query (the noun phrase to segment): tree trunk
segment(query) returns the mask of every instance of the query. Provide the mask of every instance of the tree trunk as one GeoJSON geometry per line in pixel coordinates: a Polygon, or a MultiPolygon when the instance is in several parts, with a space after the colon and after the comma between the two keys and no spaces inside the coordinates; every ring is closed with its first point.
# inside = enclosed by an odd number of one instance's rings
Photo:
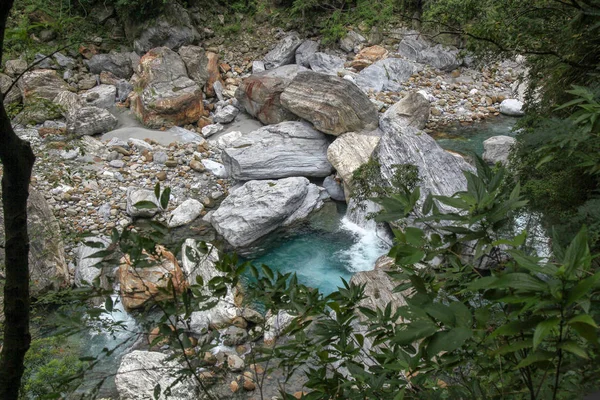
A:
{"type": "MultiPolygon", "coordinates": [[[[24,357],[29,347],[31,339],[29,331],[29,271],[28,264],[29,242],[27,228],[27,204],[29,183],[35,158],[29,143],[22,140],[15,134],[3,104],[4,94],[0,94],[0,159],[3,165],[2,188],[2,199],[4,207],[5,239],[5,265],[4,310],[5,317],[3,346],[0,356],[0,400],[18,400],[20,384],[24,369],[24,357]]],[[[4,32],[8,15],[13,4],[13,0],[0,0],[0,63],[2,59],[4,32]]]]}

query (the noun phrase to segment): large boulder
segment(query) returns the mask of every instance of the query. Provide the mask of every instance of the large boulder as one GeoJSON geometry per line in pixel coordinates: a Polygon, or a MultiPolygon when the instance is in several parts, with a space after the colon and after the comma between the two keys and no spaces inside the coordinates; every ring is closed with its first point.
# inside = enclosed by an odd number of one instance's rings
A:
{"type": "Polygon", "coordinates": [[[285,37],[268,53],[266,55],[264,59],[264,65],[267,70],[294,63],[296,55],[296,51],[303,42],[296,33],[291,33],[285,37]]]}
{"type": "Polygon", "coordinates": [[[340,41],[340,48],[347,52],[353,52],[351,51],[358,52],[360,49],[360,45],[361,45],[367,42],[366,38],[351,29],[340,41]]]}
{"type": "Polygon", "coordinates": [[[134,71],[132,64],[131,55],[128,53],[118,53],[103,54],[95,54],[90,60],[84,61],[87,65],[91,73],[95,74],[99,74],[103,72],[110,72],[115,76],[122,79],[130,79],[134,71]]]}
{"type": "Polygon", "coordinates": [[[219,256],[217,248],[210,244],[206,244],[206,247],[200,246],[199,242],[193,239],[186,239],[182,247],[182,269],[189,284],[194,285],[197,281],[197,277],[201,277],[205,285],[213,278],[226,275],[224,273],[216,269],[215,265],[219,260],[219,256]]]}
{"type": "Polygon", "coordinates": [[[505,165],[508,165],[508,158],[513,147],[517,142],[515,138],[513,137],[502,135],[497,135],[489,138],[483,142],[484,149],[483,158],[487,163],[495,164],[499,162],[505,165]]]}
{"type": "Polygon", "coordinates": [[[241,84],[236,92],[235,97],[246,112],[252,116],[258,119],[264,124],[268,125],[298,119],[294,114],[282,107],[280,100],[281,93],[287,87],[300,71],[306,71],[307,69],[301,66],[293,65],[289,65],[263,72],[254,74],[244,80],[241,84]]]}
{"type": "Polygon", "coordinates": [[[359,168],[364,163],[368,162],[381,137],[375,132],[364,134],[349,132],[338,137],[329,147],[327,153],[328,160],[333,166],[347,187],[351,187],[352,176],[355,170],[359,168]]]}
{"type": "Polygon", "coordinates": [[[187,199],[179,205],[176,209],[172,211],[168,219],[168,227],[173,228],[189,224],[197,218],[201,213],[204,209],[204,207],[200,201],[193,199],[187,199]]]}
{"type": "Polygon", "coordinates": [[[388,109],[389,113],[387,113],[388,119],[393,115],[393,123],[397,128],[409,127],[413,127],[417,129],[424,129],[429,118],[430,110],[430,101],[420,93],[416,92],[411,92],[401,100],[393,105],[388,109]]]}
{"type": "Polygon", "coordinates": [[[199,85],[188,77],[185,64],[178,54],[166,47],[159,47],[151,50],[141,58],[139,66],[139,78],[135,84],[135,92],[131,97],[131,108],[133,112],[145,125],[153,128],[168,127],[175,125],[183,125],[197,122],[204,112],[201,89],[199,85]]]}
{"type": "Polygon", "coordinates": [[[429,65],[441,70],[447,71],[451,71],[457,68],[462,64],[462,60],[458,56],[459,51],[455,48],[445,47],[440,44],[434,45],[430,44],[419,32],[413,31],[409,31],[404,37],[399,45],[398,52],[403,57],[416,62],[429,65]]]}
{"type": "Polygon", "coordinates": [[[3,103],[4,103],[5,107],[13,103],[18,103],[22,101],[22,96],[20,91],[17,85],[13,86],[9,93],[6,92],[13,82],[13,79],[7,75],[0,73],[0,90],[2,93],[6,93],[3,103]]]}
{"type": "Polygon", "coordinates": [[[169,399],[188,400],[194,400],[200,398],[199,388],[190,377],[179,380],[182,376],[179,372],[185,367],[174,360],[170,360],[170,356],[164,353],[135,350],[123,356],[115,377],[115,384],[120,399],[125,400],[169,399]],[[160,395],[156,397],[153,392],[158,385],[161,389],[160,395]],[[170,396],[164,393],[169,388],[170,396]]]}
{"type": "Polygon", "coordinates": [[[320,52],[316,52],[309,58],[308,62],[310,67],[313,71],[337,76],[337,70],[344,69],[344,65],[345,61],[341,58],[334,55],[330,55],[325,53],[320,52]]]}
{"type": "Polygon", "coordinates": [[[423,69],[423,66],[410,61],[397,58],[388,58],[376,62],[360,71],[356,79],[356,84],[362,89],[367,92],[371,90],[376,92],[385,91],[401,91],[403,85],[412,75],[417,73],[423,69]]]}
{"type": "Polygon", "coordinates": [[[189,77],[202,87],[205,85],[209,77],[208,64],[209,60],[205,51],[202,47],[196,46],[184,46],[180,48],[178,52],[185,64],[187,71],[189,77]]]}
{"type": "Polygon", "coordinates": [[[323,204],[321,190],[315,185],[310,183],[308,179],[303,177],[292,177],[278,180],[249,181],[242,186],[232,191],[210,218],[212,224],[220,235],[224,237],[233,247],[240,248],[246,247],[279,227],[287,225],[305,217],[311,212],[320,208],[323,204]]]}
{"type": "Polygon", "coordinates": [[[313,124],[317,130],[337,136],[345,132],[371,130],[378,127],[378,112],[376,108],[366,95],[354,84],[344,79],[334,76],[317,73],[310,71],[298,72],[298,74],[280,96],[281,104],[288,110],[313,124]]]}
{"type": "Polygon", "coordinates": [[[117,95],[117,88],[113,85],[102,84],[80,94],[85,103],[89,106],[93,106],[106,109],[113,107],[115,103],[117,95]]]}
{"type": "Polygon", "coordinates": [[[108,289],[112,287],[112,283],[108,281],[112,271],[104,265],[101,264],[103,258],[89,257],[93,254],[105,249],[110,245],[110,241],[107,237],[101,236],[88,238],[78,246],[75,252],[76,258],[74,281],[74,285],[78,287],[91,286],[96,279],[99,279],[101,287],[108,289]]]}
{"type": "MultiPolygon", "coordinates": [[[[65,261],[64,248],[59,224],[53,214],[51,208],[41,193],[34,189],[30,188],[27,206],[27,225],[30,241],[29,264],[30,272],[31,292],[34,296],[69,285],[69,274],[67,265],[65,261]]],[[[4,215],[0,208],[0,238],[2,239],[0,255],[0,265],[4,270],[5,258],[5,248],[4,215]]]]}
{"type": "Polygon", "coordinates": [[[221,157],[231,177],[238,180],[269,179],[275,179],[295,176],[324,177],[331,173],[332,167],[327,158],[327,149],[329,142],[326,136],[322,133],[313,129],[311,125],[305,122],[283,122],[279,124],[267,126],[245,135],[236,141],[224,150],[221,157]]]}
{"type": "Polygon", "coordinates": [[[517,117],[522,116],[525,114],[523,110],[523,104],[521,101],[514,99],[504,99],[500,105],[499,109],[500,113],[510,116],[514,116],[517,117]]]}
{"type": "Polygon", "coordinates": [[[100,134],[108,132],[116,128],[118,121],[111,113],[104,109],[92,106],[87,106],[75,110],[67,115],[67,132],[80,136],[100,134]]]}
{"type": "Polygon", "coordinates": [[[387,58],[388,52],[384,47],[377,45],[364,48],[359,52],[349,64],[349,66],[359,71],[367,67],[380,60],[387,58]]]}
{"type": "Polygon", "coordinates": [[[172,296],[167,289],[172,285],[173,289],[176,293],[181,294],[187,287],[187,282],[183,273],[174,255],[161,246],[157,246],[156,251],[156,255],[151,255],[147,254],[143,261],[148,265],[138,266],[134,265],[128,255],[123,256],[119,268],[119,279],[121,299],[124,306],[128,309],[133,309],[140,308],[150,302],[162,301],[168,299],[172,296]]]}
{"type": "Polygon", "coordinates": [[[317,52],[319,47],[319,43],[315,41],[309,40],[305,40],[297,49],[295,54],[295,58],[296,64],[306,67],[309,67],[309,60],[311,56],[317,52]]]}
{"type": "Polygon", "coordinates": [[[128,187],[126,194],[126,211],[128,215],[134,218],[151,218],[159,211],[160,207],[154,191],[146,189],[140,189],[132,187],[128,187]],[[154,204],[156,208],[140,208],[136,207],[136,204],[142,202],[149,202],[154,204]]]}
{"type": "Polygon", "coordinates": [[[23,101],[25,105],[35,102],[40,98],[49,101],[53,101],[60,92],[68,90],[69,88],[65,81],[61,79],[55,70],[45,69],[37,69],[28,72],[23,75],[17,84],[22,93],[23,101]]]}
{"type": "Polygon", "coordinates": [[[64,117],[68,119],[70,114],[74,113],[81,108],[86,106],[86,102],[81,97],[74,93],[69,91],[61,91],[56,97],[53,101],[61,107],[61,113],[64,117]]]}

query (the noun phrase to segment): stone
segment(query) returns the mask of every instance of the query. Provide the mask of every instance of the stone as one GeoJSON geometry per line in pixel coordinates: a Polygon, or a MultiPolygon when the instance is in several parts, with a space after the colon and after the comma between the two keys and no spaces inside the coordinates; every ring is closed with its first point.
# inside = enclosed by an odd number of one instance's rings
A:
{"type": "Polygon", "coordinates": [[[260,61],[256,60],[252,62],[252,72],[253,74],[262,72],[266,71],[266,69],[263,61],[260,61]]]}
{"type": "Polygon", "coordinates": [[[371,90],[376,92],[385,91],[401,91],[403,86],[413,74],[423,70],[422,66],[413,62],[397,58],[388,58],[376,62],[360,71],[356,79],[356,84],[362,89],[367,92],[371,90]]]}
{"type": "Polygon", "coordinates": [[[341,58],[334,55],[330,55],[325,53],[316,52],[309,58],[308,62],[311,69],[316,72],[338,76],[337,75],[338,70],[344,69],[344,65],[345,61],[341,58]]]}
{"type": "Polygon", "coordinates": [[[369,99],[356,85],[342,78],[307,71],[298,73],[291,83],[283,92],[280,97],[282,106],[298,116],[312,123],[317,130],[336,136],[346,132],[354,131],[373,130],[378,126],[378,111],[369,99]]]}
{"type": "Polygon", "coordinates": [[[56,63],[60,68],[65,69],[74,69],[77,63],[76,60],[70,57],[64,55],[60,52],[58,52],[53,55],[53,57],[56,63]]]}
{"type": "Polygon", "coordinates": [[[353,52],[351,51],[358,52],[359,50],[359,46],[367,42],[367,41],[363,36],[352,30],[350,30],[345,37],[340,40],[340,48],[347,52],[353,52]]]}
{"type": "Polygon", "coordinates": [[[342,184],[335,179],[335,175],[331,175],[324,178],[323,186],[326,190],[329,195],[333,200],[340,201],[345,201],[346,200],[344,189],[342,184]]]}
{"type": "Polygon", "coordinates": [[[108,289],[112,287],[112,283],[108,281],[112,268],[100,264],[103,258],[91,258],[90,256],[102,250],[107,249],[110,244],[110,240],[104,236],[86,238],[84,242],[80,243],[75,252],[75,265],[74,286],[79,287],[92,286],[94,281],[99,277],[100,287],[108,289]],[[88,243],[99,243],[103,247],[91,247],[88,243]]]}
{"type": "Polygon", "coordinates": [[[359,71],[367,67],[380,60],[387,58],[388,52],[384,47],[377,45],[364,48],[359,52],[348,65],[358,71],[359,71]]]}
{"type": "Polygon", "coordinates": [[[0,90],[2,93],[6,93],[3,103],[4,103],[5,107],[13,103],[20,103],[22,100],[22,96],[20,91],[17,85],[13,86],[13,88],[7,94],[6,92],[13,82],[13,79],[7,75],[0,73],[0,90]]]}
{"type": "Polygon", "coordinates": [[[227,356],[227,365],[230,370],[234,372],[238,372],[243,370],[245,366],[245,364],[241,357],[237,355],[233,354],[227,356]]]}
{"type": "Polygon", "coordinates": [[[265,55],[264,60],[265,67],[267,70],[290,64],[295,62],[296,51],[303,42],[296,33],[291,33],[285,37],[269,52],[265,55]]]}
{"type": "Polygon", "coordinates": [[[131,111],[147,126],[153,128],[167,127],[184,125],[197,122],[204,112],[201,89],[196,83],[187,76],[186,66],[178,54],[166,47],[159,47],[151,50],[142,57],[139,64],[140,78],[134,85],[134,93],[131,97],[131,111]]]}
{"type": "Polygon", "coordinates": [[[313,54],[317,52],[319,47],[319,43],[315,41],[310,40],[306,40],[296,49],[295,58],[295,63],[304,67],[309,67],[309,60],[313,54]]]}
{"type": "Polygon", "coordinates": [[[90,89],[94,87],[98,84],[98,81],[95,76],[91,75],[85,75],[78,81],[77,86],[79,90],[86,90],[90,89]]]}
{"type": "MultiPolygon", "coordinates": [[[[191,239],[186,239],[181,249],[182,259],[182,269],[187,280],[190,285],[194,285],[197,281],[197,277],[201,277],[205,285],[214,278],[223,276],[226,274],[216,269],[216,264],[219,260],[219,254],[217,248],[211,244],[207,244],[191,239]]],[[[207,290],[206,294],[211,294],[207,290]]]]}
{"type": "MultiPolygon", "coordinates": [[[[29,258],[30,290],[33,296],[41,295],[51,290],[57,290],[70,284],[68,267],[65,260],[64,247],[60,227],[52,211],[51,207],[40,192],[30,186],[27,204],[27,226],[30,244],[29,258]]],[[[4,229],[4,213],[0,205],[0,236],[2,251],[0,251],[0,273],[4,274],[5,258],[4,248],[8,245],[4,229]]]]}
{"type": "MultiPolygon", "coordinates": [[[[395,290],[399,282],[394,281],[388,274],[385,268],[377,268],[371,271],[361,271],[354,274],[351,279],[351,283],[357,285],[365,285],[365,298],[359,303],[361,307],[365,307],[374,311],[379,310],[384,310],[389,303],[392,308],[392,313],[396,311],[398,308],[406,305],[405,295],[409,293],[399,293],[395,290]]],[[[367,319],[365,317],[360,319],[367,319]]]]}
{"type": "Polygon", "coordinates": [[[483,142],[484,149],[483,160],[491,164],[495,164],[499,162],[504,165],[508,165],[508,159],[512,149],[517,143],[516,139],[512,137],[503,135],[497,135],[499,136],[494,136],[487,139],[483,142]]]}
{"type": "Polygon", "coordinates": [[[204,138],[196,132],[181,127],[175,126],[166,131],[173,136],[178,142],[183,143],[194,143],[198,145],[202,145],[206,142],[204,138]]]}
{"type": "Polygon", "coordinates": [[[248,340],[248,333],[245,329],[234,326],[229,326],[221,335],[221,339],[223,340],[223,344],[227,346],[235,346],[243,344],[248,340]]]}
{"type": "Polygon", "coordinates": [[[58,94],[54,100],[55,103],[62,107],[62,113],[64,117],[68,119],[69,115],[73,114],[78,110],[86,106],[85,101],[80,97],[74,93],[69,91],[63,91],[58,94]]]}
{"type": "Polygon", "coordinates": [[[332,173],[332,167],[327,158],[327,148],[330,143],[324,134],[315,130],[307,122],[288,122],[266,126],[243,136],[223,151],[221,157],[230,177],[239,180],[268,179],[275,179],[295,176],[324,177],[332,173]]]}
{"type": "Polygon", "coordinates": [[[73,134],[80,136],[89,135],[93,135],[108,132],[116,128],[118,121],[111,113],[104,109],[91,106],[87,106],[78,109],[73,112],[68,114],[67,121],[67,132],[73,134]]]}
{"type": "Polygon", "coordinates": [[[277,314],[268,316],[266,322],[265,327],[264,338],[264,342],[267,346],[271,346],[275,345],[278,338],[291,324],[295,317],[283,310],[279,310],[277,314]]]}
{"type": "Polygon", "coordinates": [[[240,105],[247,113],[256,118],[266,125],[297,119],[294,114],[282,107],[280,100],[281,94],[285,89],[297,75],[301,71],[307,71],[305,67],[294,65],[289,65],[270,70],[266,72],[253,74],[249,77],[243,80],[235,94],[236,99],[238,100],[240,105]]]}
{"type": "Polygon", "coordinates": [[[14,78],[15,78],[27,70],[28,64],[26,60],[19,58],[20,59],[8,60],[5,63],[5,67],[4,69],[5,73],[14,78]]]}
{"type": "Polygon", "coordinates": [[[108,165],[114,168],[122,168],[125,166],[125,162],[121,160],[117,159],[113,160],[111,160],[108,165]]]}
{"type": "Polygon", "coordinates": [[[388,109],[389,113],[387,113],[388,117],[393,115],[394,123],[397,127],[414,127],[419,130],[424,129],[429,118],[430,110],[430,102],[421,93],[415,92],[411,92],[401,100],[393,105],[388,109]]]}
{"type": "Polygon", "coordinates": [[[145,261],[151,265],[138,268],[132,264],[129,255],[125,255],[121,260],[119,268],[119,280],[121,300],[126,309],[132,309],[141,308],[149,302],[169,299],[172,295],[167,289],[172,285],[173,290],[180,295],[187,287],[187,282],[181,269],[174,255],[161,246],[156,246],[156,255],[146,254],[145,261]]]}
{"type": "Polygon", "coordinates": [[[213,122],[224,124],[231,123],[240,112],[238,108],[232,105],[227,105],[221,108],[220,110],[216,112],[213,118],[213,122]]]}
{"type": "Polygon", "coordinates": [[[115,105],[115,101],[117,94],[117,88],[112,85],[108,85],[102,84],[80,94],[81,97],[85,102],[88,106],[93,106],[106,109],[113,107],[115,105]]]}
{"type": "Polygon", "coordinates": [[[23,101],[25,105],[36,102],[39,98],[50,101],[53,101],[60,92],[68,90],[68,86],[61,78],[55,70],[43,69],[36,69],[28,72],[23,75],[17,84],[22,93],[23,101]]]}
{"type": "Polygon", "coordinates": [[[136,350],[124,355],[120,362],[115,378],[115,384],[120,399],[139,400],[155,399],[154,389],[158,384],[162,390],[157,400],[175,399],[182,400],[193,400],[199,398],[198,385],[190,378],[185,378],[178,382],[180,376],[177,372],[185,367],[173,360],[169,360],[169,355],[157,352],[136,350]],[[169,397],[163,392],[168,388],[170,392],[169,397]]]}
{"type": "Polygon", "coordinates": [[[126,211],[129,216],[135,218],[149,218],[154,216],[159,211],[160,207],[153,190],[139,189],[128,187],[126,194],[126,211]],[[154,203],[157,206],[154,208],[136,208],[134,205],[142,201],[154,203]]]}
{"type": "Polygon", "coordinates": [[[213,124],[203,127],[201,131],[204,138],[207,138],[213,135],[222,131],[223,131],[224,127],[220,124],[216,123],[218,124],[213,124]]]}
{"type": "Polygon", "coordinates": [[[517,116],[522,116],[525,114],[523,110],[523,104],[521,101],[514,99],[506,99],[501,102],[499,109],[500,113],[505,115],[519,117],[517,116]]]}
{"type": "Polygon", "coordinates": [[[118,78],[125,79],[130,79],[134,71],[130,55],[127,53],[115,53],[101,54],[96,54],[90,59],[83,62],[88,66],[91,73],[95,74],[99,74],[103,72],[109,72],[118,78]]]}
{"type": "Polygon", "coordinates": [[[364,163],[368,162],[380,139],[380,136],[376,134],[362,134],[351,132],[340,136],[329,146],[327,154],[328,159],[335,169],[340,177],[347,186],[351,187],[352,176],[355,170],[359,168],[364,163]]]}
{"type": "Polygon", "coordinates": [[[206,85],[209,77],[208,64],[209,61],[205,51],[202,47],[196,46],[182,46],[178,52],[185,64],[187,71],[189,77],[202,87],[206,85]]]}
{"type": "Polygon", "coordinates": [[[168,219],[168,226],[172,228],[188,224],[197,218],[205,208],[198,200],[192,199],[187,199],[182,203],[174,210],[171,213],[168,219]]]}
{"type": "Polygon", "coordinates": [[[118,101],[122,102],[126,101],[129,95],[133,90],[134,89],[133,85],[126,80],[122,79],[117,82],[116,81],[117,97],[118,101]]]}
{"type": "Polygon", "coordinates": [[[319,209],[323,203],[319,196],[319,189],[303,177],[292,177],[278,180],[249,181],[240,187],[230,192],[229,196],[222,202],[220,206],[211,216],[210,221],[217,231],[221,235],[235,248],[242,248],[247,246],[283,225],[292,223],[299,219],[301,215],[319,209]],[[312,195],[309,200],[306,196],[317,191],[316,199],[312,195]],[[299,210],[303,210],[300,214],[296,214],[299,210]]]}
{"type": "Polygon", "coordinates": [[[206,159],[201,160],[201,161],[205,168],[211,172],[214,175],[219,178],[228,178],[229,176],[227,171],[224,165],[221,163],[212,160],[206,159]]]}
{"type": "Polygon", "coordinates": [[[231,147],[232,144],[243,136],[243,134],[239,131],[232,131],[223,134],[219,136],[217,140],[213,143],[218,149],[222,150],[228,147],[231,147]]]}
{"type": "Polygon", "coordinates": [[[207,66],[208,79],[204,87],[204,91],[208,97],[215,97],[216,93],[215,86],[216,84],[218,88],[218,83],[223,84],[223,83],[219,69],[219,58],[218,54],[211,52],[207,52],[206,55],[208,61],[207,66]]]}
{"type": "Polygon", "coordinates": [[[398,52],[400,55],[410,60],[423,64],[429,65],[437,69],[450,72],[456,69],[462,64],[462,60],[458,58],[459,49],[445,47],[440,44],[436,45],[431,45],[418,31],[408,31],[405,35],[399,45],[398,52]]]}

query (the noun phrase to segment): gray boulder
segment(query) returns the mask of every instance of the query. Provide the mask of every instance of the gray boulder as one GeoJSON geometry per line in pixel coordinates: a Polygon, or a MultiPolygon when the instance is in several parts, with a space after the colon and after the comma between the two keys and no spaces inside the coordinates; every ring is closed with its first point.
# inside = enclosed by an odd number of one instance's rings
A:
{"type": "Polygon", "coordinates": [[[329,175],[333,169],[327,158],[327,149],[329,142],[324,134],[315,130],[307,122],[284,122],[279,124],[267,126],[245,135],[223,151],[221,157],[231,177],[238,180],[267,179],[275,179],[295,176],[322,177],[329,175]]]}
{"type": "Polygon", "coordinates": [[[218,249],[211,244],[207,244],[203,252],[199,242],[193,239],[186,239],[182,247],[182,263],[181,267],[189,284],[194,285],[197,281],[196,277],[201,277],[205,285],[213,278],[226,275],[225,273],[217,270],[215,265],[219,260],[218,249]]]}
{"type": "Polygon", "coordinates": [[[10,76],[14,78],[22,73],[27,70],[28,64],[26,60],[19,58],[20,59],[8,60],[6,61],[4,71],[10,76]]]}
{"type": "Polygon", "coordinates": [[[23,101],[25,105],[36,102],[39,98],[50,101],[53,101],[58,94],[69,89],[65,81],[59,76],[55,70],[43,69],[38,69],[27,72],[23,75],[17,84],[22,93],[23,101]]]}
{"type": "Polygon", "coordinates": [[[405,83],[412,75],[417,73],[423,69],[423,66],[410,61],[397,58],[388,58],[383,60],[380,60],[365,68],[360,72],[356,78],[356,84],[367,93],[370,89],[376,92],[385,91],[400,91],[405,83]]]}
{"type": "Polygon", "coordinates": [[[387,110],[390,112],[385,114],[384,118],[389,119],[393,119],[392,123],[398,128],[409,127],[413,127],[420,130],[425,128],[430,115],[430,102],[421,93],[415,92],[411,92],[401,100],[393,105],[387,110]]]}
{"type": "Polygon", "coordinates": [[[345,201],[346,200],[344,189],[342,184],[335,179],[335,175],[330,175],[332,176],[328,176],[324,179],[323,186],[329,195],[333,200],[340,201],[345,201]]]}
{"type": "Polygon", "coordinates": [[[187,71],[189,77],[201,86],[204,86],[208,80],[209,76],[208,65],[208,58],[204,49],[198,46],[182,46],[178,52],[185,64],[187,71]]]}
{"type": "Polygon", "coordinates": [[[313,54],[317,52],[319,47],[319,43],[315,41],[309,40],[305,40],[297,49],[295,55],[295,60],[296,64],[306,67],[309,67],[309,60],[313,54]]]}
{"type": "Polygon", "coordinates": [[[338,77],[307,71],[298,73],[291,83],[283,92],[280,97],[282,106],[298,116],[312,123],[317,130],[337,136],[343,133],[353,131],[374,130],[378,125],[378,111],[368,97],[355,85],[347,80],[338,77]]]}
{"type": "Polygon", "coordinates": [[[129,186],[126,193],[126,211],[129,216],[134,218],[138,217],[145,218],[151,218],[159,211],[160,207],[156,198],[154,191],[145,189],[137,189],[129,186]],[[147,201],[155,204],[156,208],[138,208],[134,205],[142,201],[147,201]]]}
{"type": "Polygon", "coordinates": [[[103,260],[100,258],[88,258],[93,254],[99,251],[106,249],[110,243],[110,240],[104,236],[100,236],[96,237],[88,238],[79,245],[75,252],[76,253],[74,283],[78,287],[91,286],[96,278],[100,278],[101,287],[109,289],[107,288],[113,287],[109,283],[107,279],[110,276],[111,272],[106,266],[100,266],[99,263],[103,260]],[[87,244],[85,242],[99,243],[104,247],[94,247],[87,244]]]}
{"type": "Polygon", "coordinates": [[[359,46],[367,42],[366,38],[356,32],[352,30],[347,33],[345,37],[340,40],[340,48],[347,52],[353,52],[358,53],[360,50],[359,46]]]}
{"type": "Polygon", "coordinates": [[[118,121],[111,113],[104,109],[92,106],[87,106],[75,110],[74,112],[68,114],[67,121],[67,132],[80,136],[100,134],[108,132],[116,128],[118,121]]]}
{"type": "MultiPolygon", "coordinates": [[[[329,146],[327,154],[329,160],[346,186],[351,187],[352,176],[355,170],[368,161],[378,144],[380,139],[379,132],[364,134],[350,132],[340,136],[329,146]]],[[[345,194],[349,194],[347,190],[345,194]]]]}
{"type": "Polygon", "coordinates": [[[483,142],[484,149],[483,158],[487,163],[495,164],[499,162],[504,165],[508,165],[508,158],[513,147],[517,142],[515,138],[503,135],[495,136],[489,138],[483,142]]]}
{"type": "Polygon", "coordinates": [[[182,203],[174,210],[171,213],[168,219],[168,226],[171,228],[182,226],[188,224],[194,220],[200,215],[204,208],[204,207],[200,201],[193,199],[187,199],[182,203]]]}
{"type": "Polygon", "coordinates": [[[307,178],[299,177],[292,177],[278,180],[250,181],[232,191],[210,218],[212,224],[220,235],[235,248],[242,248],[247,246],[281,226],[293,223],[308,210],[313,211],[319,209],[322,205],[322,201],[319,197],[307,199],[309,192],[314,192],[316,186],[310,183],[307,178]],[[296,214],[299,209],[301,213],[296,214]]]}
{"type": "Polygon", "coordinates": [[[84,61],[92,74],[99,74],[106,71],[111,73],[117,77],[123,79],[130,79],[134,71],[132,64],[130,53],[114,53],[104,54],[95,54],[90,60],[84,61]]]}
{"type": "Polygon", "coordinates": [[[0,90],[2,93],[6,93],[3,103],[4,103],[5,107],[13,103],[17,103],[21,102],[22,98],[21,92],[19,90],[17,85],[13,86],[9,93],[6,92],[13,82],[13,79],[7,75],[0,73],[0,90]]]}
{"type": "Polygon", "coordinates": [[[202,159],[201,161],[205,168],[218,178],[228,178],[229,176],[228,172],[224,165],[216,161],[208,159],[202,159]]]}
{"type": "Polygon", "coordinates": [[[122,357],[115,379],[115,384],[120,399],[133,400],[160,399],[159,400],[173,399],[184,400],[194,400],[199,398],[198,385],[190,378],[178,380],[181,376],[178,372],[185,367],[174,360],[170,360],[170,355],[157,352],[135,350],[122,357]],[[161,393],[158,397],[154,397],[154,389],[158,384],[161,389],[161,393]],[[170,392],[169,397],[164,393],[167,388],[170,392]]]}
{"type": "Polygon", "coordinates": [[[215,114],[213,118],[213,122],[224,124],[231,123],[240,112],[238,108],[232,105],[226,105],[218,110],[215,114]]]}
{"type": "Polygon", "coordinates": [[[399,45],[398,52],[403,57],[416,62],[429,65],[441,70],[447,71],[451,71],[457,68],[462,64],[462,60],[458,58],[459,49],[443,47],[441,44],[433,45],[428,41],[417,31],[408,31],[399,45]]]}
{"type": "Polygon", "coordinates": [[[79,94],[88,106],[93,106],[106,109],[110,108],[114,106],[117,94],[117,88],[112,85],[108,85],[102,84],[79,94]]]}
{"type": "Polygon", "coordinates": [[[310,67],[313,71],[337,76],[337,71],[344,68],[345,61],[341,58],[336,56],[327,54],[325,53],[317,52],[310,57],[308,61],[310,67]]]}
{"type": "Polygon", "coordinates": [[[521,101],[514,99],[506,99],[501,102],[499,109],[500,113],[510,116],[522,116],[525,114],[523,110],[523,104],[521,101]]]}
{"type": "Polygon", "coordinates": [[[280,97],[282,92],[301,71],[307,71],[307,69],[298,65],[288,65],[281,67],[260,73],[256,73],[245,79],[236,91],[235,96],[241,106],[247,113],[256,118],[266,125],[297,119],[294,114],[282,107],[280,97]]]}
{"type": "Polygon", "coordinates": [[[295,59],[296,51],[303,42],[299,37],[297,33],[292,33],[285,37],[269,52],[268,52],[264,58],[264,63],[267,70],[294,63],[295,59]]]}
{"type": "Polygon", "coordinates": [[[85,101],[81,97],[74,93],[69,91],[63,91],[58,94],[54,100],[55,103],[62,107],[61,111],[63,116],[68,119],[68,116],[74,113],[81,108],[86,106],[85,101]]]}
{"type": "Polygon", "coordinates": [[[119,102],[125,102],[127,99],[129,95],[133,90],[133,85],[125,79],[122,79],[116,82],[117,95],[117,98],[119,102]]]}
{"type": "Polygon", "coordinates": [[[65,69],[74,69],[77,63],[76,60],[71,57],[66,56],[59,52],[58,52],[53,55],[53,57],[56,63],[60,68],[65,69]]]}
{"type": "MultiPolygon", "coordinates": [[[[27,226],[30,240],[29,265],[30,271],[31,293],[35,296],[42,294],[50,290],[56,290],[69,284],[69,275],[64,253],[64,247],[59,224],[54,216],[51,208],[41,193],[30,187],[27,208],[27,226]]],[[[0,247],[0,271],[4,272],[6,239],[4,229],[4,213],[0,205],[0,236],[1,240],[0,247]]]]}

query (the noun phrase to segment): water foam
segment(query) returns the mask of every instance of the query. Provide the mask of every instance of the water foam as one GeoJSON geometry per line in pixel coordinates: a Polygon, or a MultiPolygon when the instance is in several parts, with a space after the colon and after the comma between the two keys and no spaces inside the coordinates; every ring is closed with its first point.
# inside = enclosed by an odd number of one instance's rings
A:
{"type": "Polygon", "coordinates": [[[344,217],[340,223],[340,229],[349,233],[355,238],[355,243],[347,249],[336,251],[337,257],[346,264],[347,268],[350,272],[355,272],[372,270],[377,259],[388,252],[390,247],[387,241],[378,235],[376,228],[372,229],[364,228],[344,217]]]}

